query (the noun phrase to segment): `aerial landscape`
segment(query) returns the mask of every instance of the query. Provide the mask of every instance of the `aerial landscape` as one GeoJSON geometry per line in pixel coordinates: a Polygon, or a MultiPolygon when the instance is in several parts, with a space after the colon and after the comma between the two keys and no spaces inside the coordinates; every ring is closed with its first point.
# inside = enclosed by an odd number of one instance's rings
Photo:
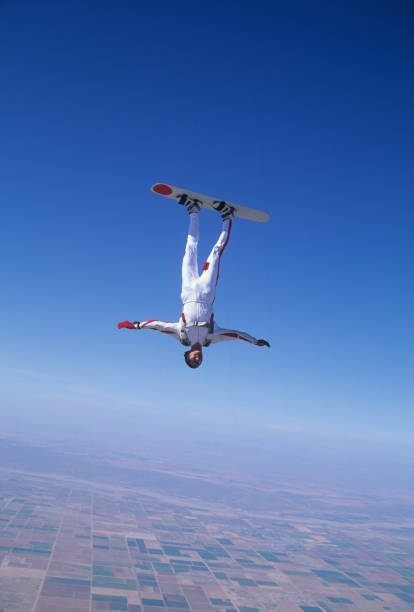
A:
{"type": "Polygon", "coordinates": [[[414,606],[414,493],[392,497],[370,492],[340,492],[331,486],[322,487],[293,479],[261,478],[243,471],[185,469],[185,461],[161,461],[123,451],[104,459],[98,453],[87,456],[72,445],[55,443],[36,445],[4,435],[0,439],[2,466],[0,475],[0,610],[46,612],[58,611],[123,610],[131,612],[170,612],[177,610],[235,612],[335,612],[339,611],[374,612],[381,610],[404,612],[414,606]]]}

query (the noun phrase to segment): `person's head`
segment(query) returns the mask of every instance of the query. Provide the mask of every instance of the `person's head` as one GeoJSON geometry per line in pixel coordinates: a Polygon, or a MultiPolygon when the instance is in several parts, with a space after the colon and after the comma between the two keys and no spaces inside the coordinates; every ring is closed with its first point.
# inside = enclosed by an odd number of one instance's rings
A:
{"type": "Polygon", "coordinates": [[[194,369],[199,367],[201,364],[203,359],[201,345],[193,345],[190,350],[185,352],[184,355],[185,361],[188,366],[194,369]]]}

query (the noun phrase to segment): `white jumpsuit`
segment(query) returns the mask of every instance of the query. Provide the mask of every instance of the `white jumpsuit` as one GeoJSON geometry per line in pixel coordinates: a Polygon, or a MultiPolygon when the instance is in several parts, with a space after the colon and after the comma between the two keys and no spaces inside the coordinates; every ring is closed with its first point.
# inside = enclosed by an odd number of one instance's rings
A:
{"type": "Polygon", "coordinates": [[[223,222],[222,231],[208,258],[204,264],[202,274],[199,275],[198,265],[199,213],[191,213],[190,218],[190,225],[182,267],[182,286],[181,297],[183,308],[180,320],[176,323],[161,321],[153,319],[139,323],[139,329],[154,329],[170,335],[189,346],[198,343],[205,346],[211,343],[241,339],[257,345],[257,339],[244,332],[221,328],[214,322],[213,308],[216,292],[216,286],[218,281],[221,256],[229,240],[232,223],[231,219],[223,222]]]}

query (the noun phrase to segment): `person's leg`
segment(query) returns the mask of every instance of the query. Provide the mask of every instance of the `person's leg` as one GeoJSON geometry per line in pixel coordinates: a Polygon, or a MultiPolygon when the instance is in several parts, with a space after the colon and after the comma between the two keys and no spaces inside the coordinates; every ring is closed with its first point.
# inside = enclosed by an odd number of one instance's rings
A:
{"type": "Polygon", "coordinates": [[[232,218],[223,221],[222,230],[219,237],[203,267],[202,281],[205,288],[208,292],[212,294],[212,298],[214,299],[215,293],[215,288],[218,282],[221,256],[228,243],[230,236],[232,224],[232,218]]]}
{"type": "Polygon", "coordinates": [[[199,238],[199,212],[194,212],[190,214],[190,222],[189,229],[185,251],[182,264],[182,286],[183,288],[199,277],[198,269],[197,251],[199,238]]]}

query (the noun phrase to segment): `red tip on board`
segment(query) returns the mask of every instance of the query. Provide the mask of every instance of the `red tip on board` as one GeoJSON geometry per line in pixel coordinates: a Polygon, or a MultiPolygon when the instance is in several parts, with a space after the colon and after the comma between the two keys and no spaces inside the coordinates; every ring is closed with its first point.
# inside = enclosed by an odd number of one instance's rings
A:
{"type": "Polygon", "coordinates": [[[173,190],[168,185],[159,183],[153,186],[152,190],[157,193],[163,195],[167,196],[172,194],[173,190]]]}

